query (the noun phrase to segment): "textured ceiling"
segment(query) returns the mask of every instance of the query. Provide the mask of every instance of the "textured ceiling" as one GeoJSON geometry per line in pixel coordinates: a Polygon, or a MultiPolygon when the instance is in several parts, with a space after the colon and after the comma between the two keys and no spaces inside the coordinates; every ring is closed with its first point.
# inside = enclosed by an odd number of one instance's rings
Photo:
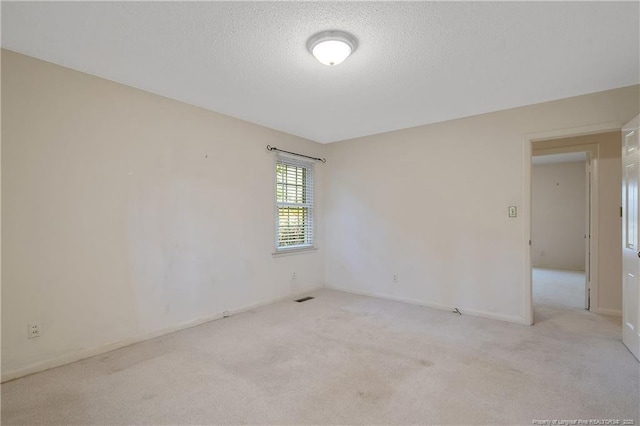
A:
{"type": "Polygon", "coordinates": [[[2,47],[319,142],[331,142],[639,83],[639,3],[581,2],[172,2],[2,2],[2,47]],[[340,66],[328,67],[317,62],[306,50],[305,43],[313,33],[329,29],[343,29],[357,36],[360,47],[340,66]]]}

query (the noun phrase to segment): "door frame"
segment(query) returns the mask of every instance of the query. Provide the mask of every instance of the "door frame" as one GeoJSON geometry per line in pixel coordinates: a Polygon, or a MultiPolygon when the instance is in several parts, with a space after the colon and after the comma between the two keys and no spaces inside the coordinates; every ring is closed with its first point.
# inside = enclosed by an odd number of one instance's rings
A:
{"type": "MultiPolygon", "coordinates": [[[[621,130],[624,123],[618,122],[610,122],[595,125],[561,129],[525,134],[523,138],[523,175],[522,242],[524,256],[523,263],[523,296],[522,300],[524,317],[523,322],[529,325],[533,325],[532,265],[531,258],[531,245],[532,223],[531,218],[532,198],[532,147],[534,142],[546,140],[587,135],[621,130]]],[[[598,262],[597,243],[592,232],[591,246],[592,250],[591,269],[592,279],[597,280],[597,268],[598,262]],[[594,245],[597,250],[593,251],[594,245]]],[[[592,288],[591,297],[592,306],[597,307],[597,290],[592,288]]],[[[592,198],[592,213],[598,210],[597,200],[592,198]]],[[[594,187],[598,185],[597,175],[592,170],[594,187]]],[[[597,216],[591,216],[592,223],[597,229],[597,216]]],[[[592,166],[597,162],[597,158],[591,158],[592,166]]]]}
{"type": "MultiPolygon", "coordinates": [[[[590,310],[592,306],[598,306],[598,264],[597,266],[599,237],[598,230],[598,169],[599,145],[594,143],[579,145],[564,145],[560,142],[555,146],[543,148],[535,148],[535,144],[541,140],[532,140],[532,158],[538,156],[578,152],[586,153],[585,181],[586,185],[585,195],[585,219],[586,223],[584,248],[585,254],[585,279],[584,288],[585,298],[584,303],[585,309],[590,310]]],[[[533,202],[531,208],[533,209],[533,202]]]]}

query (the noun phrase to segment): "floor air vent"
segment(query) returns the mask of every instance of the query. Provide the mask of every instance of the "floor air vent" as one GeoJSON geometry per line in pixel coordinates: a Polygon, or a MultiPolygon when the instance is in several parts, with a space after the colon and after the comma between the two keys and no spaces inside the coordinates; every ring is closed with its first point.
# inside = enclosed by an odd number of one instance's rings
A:
{"type": "Polygon", "coordinates": [[[295,302],[304,302],[315,298],[313,297],[306,297],[299,299],[295,300],[295,302]]]}

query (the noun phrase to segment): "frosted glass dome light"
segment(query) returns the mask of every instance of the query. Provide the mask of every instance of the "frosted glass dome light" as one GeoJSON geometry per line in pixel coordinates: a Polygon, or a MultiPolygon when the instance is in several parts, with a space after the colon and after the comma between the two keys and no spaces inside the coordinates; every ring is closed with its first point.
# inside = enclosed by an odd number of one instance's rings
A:
{"type": "Polygon", "coordinates": [[[357,47],[357,42],[354,36],[342,31],[326,31],[316,34],[310,38],[307,44],[307,48],[318,61],[325,65],[334,66],[343,62],[357,47]]]}

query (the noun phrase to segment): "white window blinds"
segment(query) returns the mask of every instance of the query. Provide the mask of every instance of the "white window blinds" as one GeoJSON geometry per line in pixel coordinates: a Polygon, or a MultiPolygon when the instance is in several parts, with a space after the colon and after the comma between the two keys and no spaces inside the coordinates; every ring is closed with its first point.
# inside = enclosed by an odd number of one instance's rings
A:
{"type": "Polygon", "coordinates": [[[313,163],[308,162],[289,157],[278,155],[276,159],[276,208],[277,212],[276,223],[276,244],[277,250],[282,250],[313,247],[314,243],[314,224],[313,163]]]}

